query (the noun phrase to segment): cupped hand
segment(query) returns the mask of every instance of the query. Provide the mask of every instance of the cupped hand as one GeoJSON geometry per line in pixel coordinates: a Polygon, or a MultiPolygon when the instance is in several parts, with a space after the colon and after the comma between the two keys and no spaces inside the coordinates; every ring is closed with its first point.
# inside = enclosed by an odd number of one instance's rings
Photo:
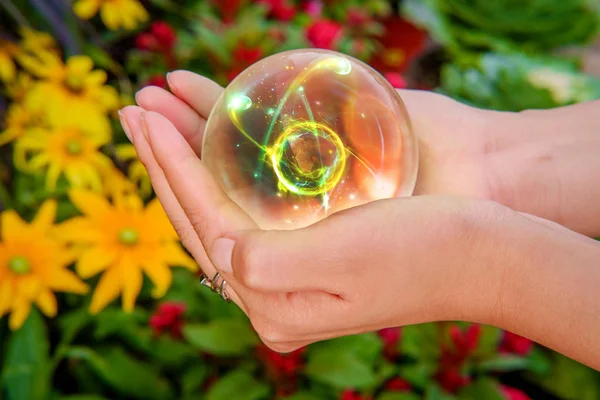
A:
{"type": "MultiPolygon", "coordinates": [[[[169,74],[168,81],[173,94],[155,87],[144,88],[137,96],[138,107],[127,107],[121,112],[122,124],[148,171],[156,192],[180,238],[208,276],[218,272],[228,281],[228,294],[246,312],[263,341],[273,349],[288,351],[315,341],[392,326],[431,321],[441,318],[440,309],[448,313],[460,293],[459,271],[473,258],[475,219],[473,210],[479,207],[479,202],[451,197],[421,196],[375,202],[335,214],[315,225],[294,231],[261,231],[247,214],[228,198],[203,165],[200,156],[203,131],[211,109],[223,89],[210,80],[184,70],[169,74]]],[[[485,189],[481,168],[482,143],[476,139],[477,119],[476,111],[437,94],[406,91],[404,95],[421,148],[417,194],[464,194],[481,197],[485,189]],[[457,140],[457,135],[473,139],[457,140]]]]}

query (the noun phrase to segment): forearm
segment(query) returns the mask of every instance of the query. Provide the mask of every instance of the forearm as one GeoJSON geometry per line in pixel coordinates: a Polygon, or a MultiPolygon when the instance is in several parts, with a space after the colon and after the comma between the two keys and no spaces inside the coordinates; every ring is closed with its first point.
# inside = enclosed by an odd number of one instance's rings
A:
{"type": "Polygon", "coordinates": [[[490,233],[485,240],[487,244],[481,247],[481,253],[486,252],[490,263],[484,268],[480,265],[474,267],[479,289],[475,289],[469,306],[464,306],[467,313],[463,318],[497,326],[528,338],[600,371],[600,289],[600,243],[546,221],[534,222],[527,218],[508,218],[501,228],[490,233]]]}
{"type": "Polygon", "coordinates": [[[488,127],[489,139],[486,158],[491,199],[514,209],[554,221],[587,236],[600,237],[600,141],[600,100],[551,110],[527,111],[519,113],[502,113],[490,112],[488,127]]]}

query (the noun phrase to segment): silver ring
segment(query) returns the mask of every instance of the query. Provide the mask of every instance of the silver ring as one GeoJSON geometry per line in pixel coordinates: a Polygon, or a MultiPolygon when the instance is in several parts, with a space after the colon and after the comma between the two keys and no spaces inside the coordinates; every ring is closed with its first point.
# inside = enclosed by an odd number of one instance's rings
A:
{"type": "Polygon", "coordinates": [[[231,301],[229,296],[226,291],[227,282],[222,278],[218,272],[217,272],[211,280],[205,273],[202,273],[200,283],[204,286],[208,287],[214,292],[221,296],[222,299],[229,303],[231,301]]]}

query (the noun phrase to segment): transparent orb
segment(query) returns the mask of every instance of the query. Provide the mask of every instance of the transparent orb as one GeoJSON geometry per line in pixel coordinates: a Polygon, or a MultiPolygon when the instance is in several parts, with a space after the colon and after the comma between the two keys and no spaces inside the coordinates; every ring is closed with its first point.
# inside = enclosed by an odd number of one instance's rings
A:
{"type": "Polygon", "coordinates": [[[380,199],[412,195],[415,186],[418,163],[417,142],[411,130],[408,114],[399,95],[387,80],[369,66],[349,56],[330,51],[308,49],[283,52],[266,58],[251,66],[230,83],[215,105],[207,122],[201,156],[204,163],[228,195],[264,229],[294,229],[310,225],[336,212],[380,199]]]}

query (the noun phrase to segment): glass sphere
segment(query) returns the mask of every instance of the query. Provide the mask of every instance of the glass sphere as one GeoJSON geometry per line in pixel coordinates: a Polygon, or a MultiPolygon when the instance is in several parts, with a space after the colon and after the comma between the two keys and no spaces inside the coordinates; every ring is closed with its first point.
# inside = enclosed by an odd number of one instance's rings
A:
{"type": "Polygon", "coordinates": [[[262,229],[296,229],[312,224],[336,212],[379,199],[412,195],[415,186],[418,163],[417,141],[412,132],[407,111],[397,91],[376,71],[359,60],[333,51],[306,49],[282,52],[268,57],[249,67],[231,82],[216,103],[207,121],[201,156],[204,163],[230,198],[249,214],[262,229]]]}

